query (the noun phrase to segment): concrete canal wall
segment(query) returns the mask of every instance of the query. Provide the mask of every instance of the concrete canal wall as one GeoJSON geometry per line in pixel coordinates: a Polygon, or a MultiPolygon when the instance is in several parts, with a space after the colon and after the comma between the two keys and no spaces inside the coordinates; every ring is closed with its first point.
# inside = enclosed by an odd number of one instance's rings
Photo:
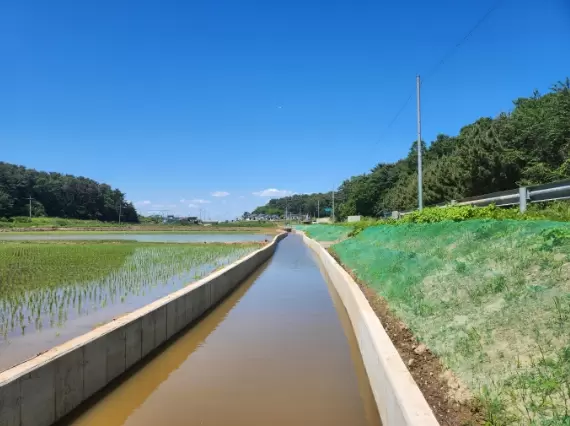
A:
{"type": "Polygon", "coordinates": [[[212,307],[253,272],[272,255],[278,242],[288,234],[279,234],[269,244],[244,258],[180,290],[79,337],[71,340],[19,365],[0,373],[0,426],[49,426],[69,413],[81,403],[116,379],[212,307]]]}
{"type": "Polygon", "coordinates": [[[439,424],[432,411],[372,308],[354,280],[319,243],[303,234],[304,241],[318,256],[337,291],[350,319],[358,344],[359,348],[381,419],[384,426],[438,426],[439,424]]]}

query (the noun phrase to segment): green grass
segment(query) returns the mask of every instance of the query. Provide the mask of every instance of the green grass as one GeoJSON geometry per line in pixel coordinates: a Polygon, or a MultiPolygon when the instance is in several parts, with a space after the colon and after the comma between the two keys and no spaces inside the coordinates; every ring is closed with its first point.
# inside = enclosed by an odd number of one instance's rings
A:
{"type": "MultiPolygon", "coordinates": [[[[44,227],[85,227],[87,228],[92,227],[96,228],[101,227],[119,227],[118,223],[114,222],[103,222],[94,220],[69,219],[53,217],[34,217],[30,219],[26,217],[15,217],[10,220],[6,219],[0,220],[0,228],[21,228],[44,227]]],[[[123,227],[125,224],[121,224],[123,227]]]]}
{"type": "Polygon", "coordinates": [[[347,237],[350,232],[351,232],[352,228],[348,226],[339,225],[317,224],[311,225],[296,225],[295,228],[300,230],[306,233],[310,237],[318,241],[336,241],[347,237]]]}
{"type": "MultiPolygon", "coordinates": [[[[0,229],[8,230],[15,228],[19,229],[26,228],[91,228],[95,229],[99,228],[123,230],[128,232],[130,227],[137,227],[138,229],[151,228],[160,232],[166,231],[183,232],[205,232],[209,231],[213,232],[226,231],[255,232],[254,228],[262,228],[272,229],[277,227],[277,222],[266,222],[250,221],[224,222],[211,224],[207,226],[182,223],[158,223],[151,222],[131,223],[105,222],[94,220],[71,219],[52,217],[34,217],[30,219],[27,217],[15,217],[10,219],[0,218],[0,229]]],[[[95,232],[88,230],[84,232],[95,232]]]]}
{"type": "Polygon", "coordinates": [[[107,235],[115,233],[122,234],[152,235],[161,234],[261,234],[274,235],[273,228],[233,228],[211,227],[203,227],[199,229],[193,228],[178,227],[174,228],[152,229],[147,229],[140,227],[136,229],[114,228],[110,228],[103,230],[96,229],[92,230],[67,230],[63,229],[59,230],[39,231],[30,230],[28,231],[6,231],[0,232],[0,241],[3,235],[43,235],[47,236],[52,235],[92,235],[103,234],[107,235]]]}
{"type": "Polygon", "coordinates": [[[123,303],[131,296],[144,294],[161,285],[184,285],[259,248],[260,244],[250,243],[228,244],[196,244],[140,243],[127,241],[45,242],[0,242],[0,334],[5,337],[19,328],[23,334],[29,328],[42,329],[46,320],[51,326],[64,324],[70,312],[76,309],[79,316],[114,303],[123,303]]]}
{"type": "Polygon", "coordinates": [[[564,201],[555,201],[555,202],[531,204],[525,213],[521,213],[518,207],[502,208],[491,205],[484,207],[462,206],[448,206],[443,208],[437,207],[426,208],[421,211],[416,210],[396,221],[388,221],[395,224],[404,223],[434,223],[444,221],[462,221],[472,219],[494,219],[503,220],[507,219],[518,220],[543,220],[570,221],[570,202],[564,201]]]}
{"type": "Polygon", "coordinates": [[[238,221],[234,222],[223,222],[211,225],[216,228],[220,227],[227,227],[250,228],[276,228],[279,222],[265,221],[238,221]]]}
{"type": "Polygon", "coordinates": [[[429,207],[425,208],[421,211],[414,211],[396,220],[389,218],[384,219],[364,218],[358,222],[340,222],[333,224],[296,225],[296,228],[305,232],[314,239],[321,241],[332,241],[354,236],[369,227],[383,225],[398,226],[413,223],[420,224],[445,222],[449,221],[456,222],[481,219],[512,220],[522,221],[527,220],[547,220],[565,222],[570,222],[570,201],[556,201],[531,204],[526,213],[521,214],[518,207],[502,208],[491,205],[484,207],[463,206],[429,207]]]}
{"type": "Polygon", "coordinates": [[[469,388],[484,408],[488,425],[568,425],[570,421],[570,224],[546,221],[471,220],[469,221],[367,227],[360,234],[332,246],[341,261],[387,300],[392,309],[411,329],[469,388]]]}

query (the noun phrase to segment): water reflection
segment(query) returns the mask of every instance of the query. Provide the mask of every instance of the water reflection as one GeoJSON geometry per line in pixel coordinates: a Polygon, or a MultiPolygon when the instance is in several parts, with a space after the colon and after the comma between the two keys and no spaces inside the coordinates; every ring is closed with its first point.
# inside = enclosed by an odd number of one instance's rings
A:
{"type": "MultiPolygon", "coordinates": [[[[216,244],[207,246],[197,245],[159,245],[136,248],[131,255],[127,256],[122,266],[108,271],[102,276],[95,279],[84,280],[78,279],[82,274],[73,273],[67,274],[75,280],[59,282],[55,285],[42,285],[42,278],[33,277],[34,285],[24,287],[17,282],[5,283],[0,289],[0,371],[91,329],[116,317],[139,308],[207,275],[213,271],[231,263],[259,248],[259,244],[216,244]]],[[[89,264],[92,269],[97,265],[89,264]]]]}
{"type": "Polygon", "coordinates": [[[289,236],[280,243],[274,256],[243,295],[220,306],[141,369],[68,422],[74,426],[123,425],[149,426],[159,424],[173,426],[193,424],[204,426],[233,425],[268,426],[310,425],[315,426],[379,426],[379,420],[369,388],[359,382],[367,379],[360,374],[351,354],[354,337],[347,339],[340,318],[323,277],[308,250],[297,236],[289,236]]]}

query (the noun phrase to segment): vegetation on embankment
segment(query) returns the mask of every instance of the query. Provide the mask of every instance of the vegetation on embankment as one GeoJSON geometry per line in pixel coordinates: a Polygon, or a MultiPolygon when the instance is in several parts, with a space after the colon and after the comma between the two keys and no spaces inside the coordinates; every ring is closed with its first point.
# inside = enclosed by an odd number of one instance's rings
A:
{"type": "Polygon", "coordinates": [[[318,241],[337,241],[345,238],[352,232],[353,228],[352,226],[335,225],[321,224],[314,224],[312,225],[296,225],[295,228],[306,233],[310,237],[318,241]]]}
{"type": "Polygon", "coordinates": [[[549,221],[476,220],[455,222],[449,220],[433,223],[400,223],[396,226],[369,226],[354,236],[332,246],[332,250],[345,266],[386,300],[393,311],[469,388],[481,405],[488,424],[567,425],[570,416],[570,224],[549,221]]]}
{"type": "Polygon", "coordinates": [[[47,325],[64,324],[70,312],[76,311],[78,315],[85,315],[108,305],[128,301],[131,296],[137,296],[151,293],[153,288],[158,286],[173,285],[180,287],[259,248],[261,243],[198,243],[140,243],[129,241],[44,241],[24,242],[0,241],[0,335],[6,336],[10,333],[21,329],[21,333],[34,329],[41,329],[47,325]]]}
{"type": "Polygon", "coordinates": [[[501,208],[491,205],[486,207],[456,206],[425,208],[421,211],[415,211],[398,219],[382,219],[366,218],[356,223],[338,222],[333,225],[327,224],[297,225],[296,229],[306,232],[308,236],[318,241],[335,241],[354,236],[368,227],[386,225],[397,225],[413,223],[420,224],[448,221],[458,222],[475,219],[518,220],[531,220],[570,221],[570,201],[556,201],[554,202],[530,205],[526,213],[520,213],[518,207],[506,208],[501,208]]]}
{"type": "Polygon", "coordinates": [[[537,220],[570,221],[570,202],[566,201],[554,201],[535,204],[531,204],[525,213],[521,213],[518,207],[503,208],[492,205],[484,207],[462,206],[451,206],[430,208],[426,208],[421,211],[416,210],[398,220],[401,223],[434,223],[448,220],[455,221],[460,221],[472,219],[490,219],[537,220]]]}

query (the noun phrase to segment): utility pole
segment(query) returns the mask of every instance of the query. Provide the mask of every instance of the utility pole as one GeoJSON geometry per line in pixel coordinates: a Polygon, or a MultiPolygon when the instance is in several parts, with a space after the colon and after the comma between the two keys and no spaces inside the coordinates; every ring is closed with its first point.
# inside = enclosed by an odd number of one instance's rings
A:
{"type": "Polygon", "coordinates": [[[318,198],[317,203],[317,218],[320,218],[320,201],[318,198]]]}
{"type": "Polygon", "coordinates": [[[287,222],[288,216],[288,199],[286,196],[286,202],[285,215],[285,219],[287,222]]]}
{"type": "Polygon", "coordinates": [[[423,209],[423,183],[422,160],[421,132],[421,123],[420,92],[420,88],[421,82],[418,74],[416,79],[417,87],[417,147],[418,173],[418,207],[420,211],[423,209]]]}
{"type": "Polygon", "coordinates": [[[32,203],[33,197],[32,199],[31,195],[27,198],[25,199],[29,200],[29,217],[31,220],[32,216],[32,203]]]}
{"type": "Polygon", "coordinates": [[[331,217],[333,223],[334,221],[334,188],[333,191],[333,206],[332,213],[331,217]]]}
{"type": "Polygon", "coordinates": [[[122,202],[120,202],[119,205],[119,219],[118,223],[120,227],[121,224],[122,208],[122,202]]]}

